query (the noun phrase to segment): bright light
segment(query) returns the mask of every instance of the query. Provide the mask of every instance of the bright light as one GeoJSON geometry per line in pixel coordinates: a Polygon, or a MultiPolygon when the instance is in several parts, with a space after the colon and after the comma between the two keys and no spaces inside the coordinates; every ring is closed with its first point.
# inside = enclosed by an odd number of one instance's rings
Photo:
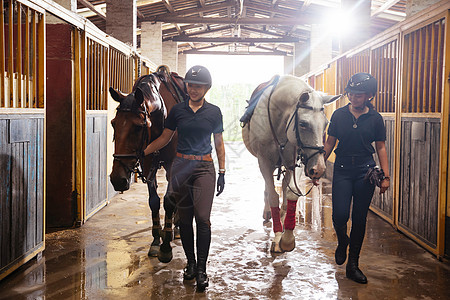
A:
{"type": "Polygon", "coordinates": [[[342,37],[348,36],[352,33],[355,23],[354,17],[350,12],[339,9],[330,13],[325,16],[325,24],[327,29],[331,34],[338,35],[342,37]]]}

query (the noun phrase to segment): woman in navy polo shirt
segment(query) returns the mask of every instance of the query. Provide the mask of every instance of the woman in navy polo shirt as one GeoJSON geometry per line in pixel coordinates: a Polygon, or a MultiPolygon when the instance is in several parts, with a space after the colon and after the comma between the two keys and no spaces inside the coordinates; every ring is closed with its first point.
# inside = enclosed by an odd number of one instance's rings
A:
{"type": "Polygon", "coordinates": [[[222,114],[220,108],[206,101],[204,97],[210,88],[212,83],[211,75],[207,68],[197,65],[187,71],[185,78],[189,100],[175,105],[168,115],[163,133],[144,150],[145,155],[158,151],[170,141],[176,129],[178,133],[177,156],[172,165],[172,177],[169,184],[169,192],[171,199],[175,199],[180,220],[179,225],[182,244],[187,260],[187,265],[184,270],[184,279],[188,280],[197,279],[197,289],[204,290],[208,285],[208,278],[206,272],[206,265],[211,239],[211,227],[210,218],[215,188],[215,170],[211,154],[212,150],[211,141],[211,135],[213,134],[215,147],[218,159],[219,171],[217,183],[217,196],[222,193],[225,183],[224,179],[225,169],[225,152],[222,134],[223,130],[222,114]],[[195,215],[197,234],[197,261],[194,251],[193,219],[195,215]]]}
{"type": "Polygon", "coordinates": [[[367,283],[367,279],[358,266],[359,256],[365,233],[367,213],[374,193],[375,186],[368,181],[364,179],[368,169],[375,166],[375,162],[373,158],[374,149],[371,143],[375,142],[375,146],[382,170],[384,170],[384,178],[379,193],[384,193],[389,186],[390,179],[387,155],[385,146],[386,130],[382,116],[376,111],[370,101],[375,96],[377,89],[377,80],[368,73],[357,73],[350,78],[345,90],[350,103],[334,112],[328,129],[328,136],[325,146],[325,158],[327,159],[334,148],[338,139],[339,142],[335,151],[336,157],[333,174],[332,191],[333,225],[337,235],[338,243],[335,253],[335,260],[338,265],[342,265],[347,260],[347,246],[349,246],[348,259],[345,276],[359,283],[367,283]],[[352,214],[352,225],[349,239],[347,233],[347,227],[352,199],[353,199],[352,214]]]}

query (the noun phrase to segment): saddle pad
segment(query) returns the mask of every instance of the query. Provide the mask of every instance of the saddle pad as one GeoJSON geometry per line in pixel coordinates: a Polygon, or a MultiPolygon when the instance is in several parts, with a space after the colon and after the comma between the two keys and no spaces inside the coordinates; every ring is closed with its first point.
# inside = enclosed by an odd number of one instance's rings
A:
{"type": "Polygon", "coordinates": [[[244,114],[240,119],[240,122],[244,125],[249,122],[253,114],[255,108],[260,99],[264,92],[268,88],[272,86],[273,90],[275,88],[278,82],[280,77],[279,75],[275,75],[272,79],[259,85],[252,94],[249,101],[247,99],[248,105],[244,114]]]}

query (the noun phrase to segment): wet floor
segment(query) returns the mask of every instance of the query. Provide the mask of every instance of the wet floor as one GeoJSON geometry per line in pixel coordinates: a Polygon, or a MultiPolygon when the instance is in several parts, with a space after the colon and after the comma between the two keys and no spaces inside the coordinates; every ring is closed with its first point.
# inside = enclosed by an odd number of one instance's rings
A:
{"type": "Polygon", "coordinates": [[[270,224],[263,225],[263,181],[258,169],[256,159],[249,154],[241,143],[226,144],[227,158],[227,170],[225,190],[221,196],[215,198],[212,215],[212,242],[207,270],[210,278],[210,285],[204,293],[196,292],[195,281],[183,281],[182,272],[185,262],[180,240],[173,241],[174,259],[168,264],[161,263],[155,258],[148,258],[147,253],[151,240],[151,223],[146,186],[141,183],[134,184],[130,190],[113,198],[110,204],[91,218],[80,228],[53,232],[46,235],[46,249],[39,261],[33,260],[0,282],[0,299],[277,299],[450,299],[450,263],[440,261],[372,213],[369,215],[367,233],[359,265],[368,278],[368,284],[362,285],[349,280],[345,276],[345,265],[337,266],[334,262],[334,249],[337,241],[332,228],[330,186],[326,180],[307,197],[299,199],[297,225],[295,230],[296,247],[292,252],[275,255],[270,254],[272,233],[270,224]]]}

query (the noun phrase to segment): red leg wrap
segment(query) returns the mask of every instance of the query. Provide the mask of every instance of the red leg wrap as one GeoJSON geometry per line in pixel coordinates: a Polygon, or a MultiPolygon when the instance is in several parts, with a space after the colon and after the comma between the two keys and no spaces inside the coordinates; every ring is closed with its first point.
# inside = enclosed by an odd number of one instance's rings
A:
{"type": "Polygon", "coordinates": [[[273,230],[275,233],[278,232],[282,232],[282,227],[280,217],[280,208],[278,207],[271,207],[272,220],[273,224],[273,230]]]}
{"type": "Polygon", "coordinates": [[[284,226],[285,230],[292,230],[295,228],[296,222],[296,206],[297,200],[287,200],[287,208],[285,220],[284,222],[284,226]]]}

